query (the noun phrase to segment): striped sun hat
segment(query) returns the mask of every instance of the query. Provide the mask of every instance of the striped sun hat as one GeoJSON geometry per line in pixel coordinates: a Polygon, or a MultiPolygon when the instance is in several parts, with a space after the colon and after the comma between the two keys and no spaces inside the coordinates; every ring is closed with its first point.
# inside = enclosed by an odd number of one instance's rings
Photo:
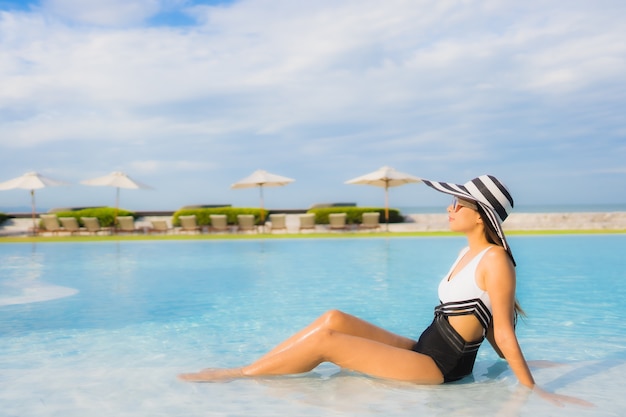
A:
{"type": "Polygon", "coordinates": [[[490,175],[483,175],[460,185],[451,183],[422,180],[424,184],[438,191],[471,201],[478,203],[485,213],[493,229],[501,240],[504,247],[513,260],[513,258],[510,248],[506,240],[501,224],[508,216],[512,210],[514,202],[512,197],[505,185],[496,178],[490,175]]]}

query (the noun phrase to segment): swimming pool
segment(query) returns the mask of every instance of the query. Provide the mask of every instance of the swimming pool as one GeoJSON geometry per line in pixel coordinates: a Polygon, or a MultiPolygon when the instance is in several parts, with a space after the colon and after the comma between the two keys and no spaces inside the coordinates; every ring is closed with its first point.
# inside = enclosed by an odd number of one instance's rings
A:
{"type": "Polygon", "coordinates": [[[626,404],[622,389],[626,382],[626,272],[626,235],[512,236],[510,241],[518,262],[518,296],[528,315],[517,329],[527,359],[558,362],[562,366],[534,369],[535,377],[544,388],[594,401],[596,409],[573,407],[559,409],[533,396],[526,398],[517,390],[516,379],[486,344],[481,348],[472,380],[431,388],[362,377],[325,364],[307,375],[241,380],[228,383],[190,384],[176,380],[177,373],[208,367],[227,367],[248,363],[329,308],[339,308],[407,336],[417,337],[432,318],[437,284],[465,242],[461,237],[418,238],[304,239],[228,241],[186,241],[11,244],[0,244],[0,416],[200,416],[441,415],[533,415],[622,415],[626,404]]]}

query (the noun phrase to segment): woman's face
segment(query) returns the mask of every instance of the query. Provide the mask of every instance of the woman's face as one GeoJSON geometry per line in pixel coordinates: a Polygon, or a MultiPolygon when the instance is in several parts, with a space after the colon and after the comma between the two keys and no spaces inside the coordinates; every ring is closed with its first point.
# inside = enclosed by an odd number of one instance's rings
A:
{"type": "Polygon", "coordinates": [[[470,230],[478,224],[480,217],[475,203],[471,201],[455,197],[452,203],[447,210],[450,230],[458,232],[465,232],[470,230]]]}

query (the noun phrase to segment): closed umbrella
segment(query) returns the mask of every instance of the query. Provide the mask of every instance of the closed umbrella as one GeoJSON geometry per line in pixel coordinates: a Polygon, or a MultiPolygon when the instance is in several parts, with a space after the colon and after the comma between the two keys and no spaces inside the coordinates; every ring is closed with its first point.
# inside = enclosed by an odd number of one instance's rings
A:
{"type": "Polygon", "coordinates": [[[30,190],[32,211],[33,229],[33,234],[36,229],[36,214],[35,193],[35,189],[46,188],[44,187],[67,185],[68,183],[61,181],[51,179],[43,176],[36,172],[28,172],[21,176],[2,183],[0,183],[0,190],[18,189],[17,188],[30,190]]]}
{"type": "MultiPolygon", "coordinates": [[[[263,188],[266,187],[272,187],[283,186],[295,181],[294,179],[274,174],[269,173],[263,170],[257,170],[250,175],[231,185],[232,189],[251,188],[258,187],[260,191],[260,208],[264,209],[263,188]]],[[[263,218],[260,220],[263,222],[263,218]]]]}
{"type": "Polygon", "coordinates": [[[151,189],[151,187],[133,179],[123,172],[115,171],[108,175],[88,180],[81,181],[81,184],[92,186],[108,186],[116,188],[116,199],[115,206],[114,225],[116,222],[117,215],[119,208],[119,204],[120,188],[131,189],[151,189]]]}
{"type": "Polygon", "coordinates": [[[355,184],[370,185],[384,187],[385,191],[385,217],[388,231],[389,215],[388,190],[391,187],[404,185],[410,183],[416,183],[421,182],[420,178],[404,173],[398,171],[393,168],[386,166],[384,166],[373,172],[358,177],[344,182],[347,184],[355,184]]]}

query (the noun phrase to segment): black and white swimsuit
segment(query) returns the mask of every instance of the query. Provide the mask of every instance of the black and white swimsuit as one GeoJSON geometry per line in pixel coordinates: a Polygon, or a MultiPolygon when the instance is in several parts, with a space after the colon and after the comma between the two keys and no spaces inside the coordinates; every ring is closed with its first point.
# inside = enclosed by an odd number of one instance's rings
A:
{"type": "Polygon", "coordinates": [[[478,254],[452,278],[452,272],[470,248],[465,248],[461,252],[448,273],[439,284],[438,293],[441,303],[435,307],[435,316],[433,322],[422,334],[412,350],[432,357],[444,376],[444,381],[449,382],[457,380],[471,374],[477,353],[492,319],[492,310],[491,301],[487,292],[478,287],[475,277],[476,268],[483,256],[493,246],[489,246],[478,254]],[[483,328],[483,336],[476,341],[466,342],[447,321],[449,316],[474,315],[479,321],[483,328]]]}

